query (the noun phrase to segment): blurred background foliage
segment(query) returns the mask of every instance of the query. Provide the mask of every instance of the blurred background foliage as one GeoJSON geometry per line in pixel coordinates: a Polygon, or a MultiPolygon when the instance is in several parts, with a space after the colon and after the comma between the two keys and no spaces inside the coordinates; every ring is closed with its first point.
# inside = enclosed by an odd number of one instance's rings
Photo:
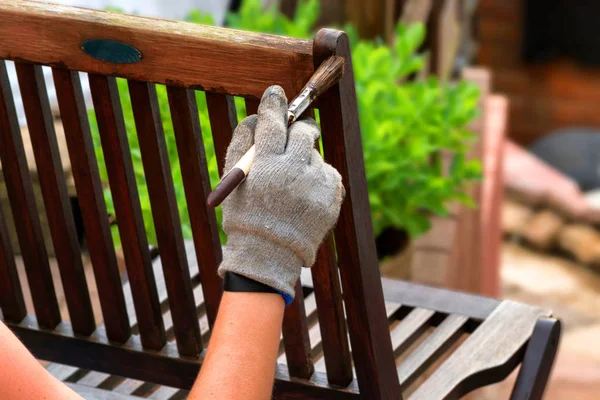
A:
{"type": "MultiPolygon", "coordinates": [[[[413,239],[430,228],[429,215],[447,215],[447,206],[454,201],[471,204],[471,200],[464,191],[466,185],[480,178],[480,164],[476,161],[466,161],[466,155],[474,136],[466,127],[477,114],[478,89],[472,84],[442,82],[435,78],[414,79],[424,67],[424,55],[418,53],[425,37],[425,29],[421,23],[408,26],[397,25],[393,45],[389,46],[378,40],[361,40],[353,27],[349,25],[343,27],[350,38],[365,162],[374,229],[376,236],[387,228],[405,230],[413,239]],[[448,169],[444,167],[440,152],[451,154],[452,162],[448,169]]],[[[259,0],[244,0],[239,12],[227,14],[226,27],[310,39],[314,36],[314,26],[320,15],[319,0],[300,0],[293,20],[287,17],[274,5],[264,10],[259,0]]],[[[130,148],[149,242],[156,244],[156,237],[138,141],[126,81],[119,78],[118,84],[130,148]]],[[[165,87],[157,84],[157,92],[184,236],[190,239],[191,230],[165,87]]],[[[213,186],[218,182],[218,172],[204,93],[197,92],[198,109],[207,156],[209,172],[213,186]]],[[[94,112],[90,111],[91,126],[103,182],[108,183],[94,112]]],[[[213,24],[212,16],[193,9],[185,19],[192,23],[213,24]]],[[[236,99],[238,116],[246,116],[243,99],[236,99]]],[[[109,212],[115,214],[109,189],[105,193],[109,212]]],[[[216,211],[219,224],[221,219],[220,206],[216,211]]],[[[113,234],[118,244],[118,231],[113,228],[113,234]]]]}

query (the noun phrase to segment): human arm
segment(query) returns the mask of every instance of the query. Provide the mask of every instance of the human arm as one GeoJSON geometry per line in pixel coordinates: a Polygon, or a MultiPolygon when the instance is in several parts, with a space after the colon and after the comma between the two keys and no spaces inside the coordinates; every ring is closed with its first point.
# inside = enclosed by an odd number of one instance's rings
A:
{"type": "Polygon", "coordinates": [[[80,396],[52,375],[41,365],[1,320],[0,322],[0,399],[7,400],[38,399],[53,400],[83,400],[80,396]]]}
{"type": "Polygon", "coordinates": [[[225,172],[255,143],[256,147],[255,162],[246,180],[223,202],[223,226],[228,238],[219,272],[222,277],[229,273],[241,275],[275,289],[283,295],[262,293],[224,293],[209,348],[191,398],[262,399],[270,398],[274,376],[283,312],[283,296],[289,303],[294,295],[294,288],[303,266],[310,267],[314,262],[317,249],[337,220],[344,192],[340,176],[334,168],[324,163],[314,144],[320,133],[315,121],[304,119],[287,128],[287,101],[281,88],[273,87],[265,92],[257,116],[248,117],[237,128],[228,151],[225,172]]]}

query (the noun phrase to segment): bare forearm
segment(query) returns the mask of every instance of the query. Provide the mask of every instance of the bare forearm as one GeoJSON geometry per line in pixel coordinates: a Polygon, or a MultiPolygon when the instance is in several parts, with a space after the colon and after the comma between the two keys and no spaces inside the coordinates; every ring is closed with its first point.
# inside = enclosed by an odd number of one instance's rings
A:
{"type": "Polygon", "coordinates": [[[224,292],[216,323],[211,338],[206,357],[197,381],[190,394],[189,399],[218,399],[247,400],[269,399],[271,395],[285,302],[279,294],[259,293],[240,293],[224,292]]]}
{"type": "Polygon", "coordinates": [[[45,370],[10,330],[0,321],[0,353],[2,362],[0,364],[0,397],[4,400],[41,399],[82,400],[82,398],[45,370]]]}

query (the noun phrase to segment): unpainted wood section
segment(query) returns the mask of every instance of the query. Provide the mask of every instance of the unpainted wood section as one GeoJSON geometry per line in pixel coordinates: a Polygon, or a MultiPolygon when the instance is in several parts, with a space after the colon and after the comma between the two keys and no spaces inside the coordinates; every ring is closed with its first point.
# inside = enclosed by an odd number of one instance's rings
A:
{"type": "Polygon", "coordinates": [[[0,58],[22,60],[86,72],[123,77],[130,79],[187,87],[220,93],[260,98],[267,85],[277,84],[283,87],[287,93],[297,93],[313,73],[311,41],[189,23],[140,17],[118,13],[77,8],[67,6],[22,0],[5,0],[0,5],[0,58]],[[125,43],[135,48],[143,55],[139,62],[123,64],[105,62],[87,55],[81,48],[82,43],[89,39],[109,39],[125,43]]]}
{"type": "Polygon", "coordinates": [[[40,326],[50,329],[54,328],[61,320],[58,304],[54,288],[36,204],[19,127],[13,96],[4,61],[0,59],[0,160],[13,216],[19,221],[15,226],[30,288],[35,312],[40,326]]]}
{"type": "Polygon", "coordinates": [[[445,352],[459,337],[463,331],[464,326],[468,320],[468,317],[457,315],[449,315],[444,320],[424,341],[401,362],[397,370],[401,385],[404,390],[423,372],[445,352]]]}
{"type": "Polygon", "coordinates": [[[347,36],[339,31],[323,29],[317,33],[314,43],[314,53],[315,69],[332,54],[345,58],[345,72],[340,82],[325,93],[319,99],[319,109],[327,111],[320,113],[325,157],[340,173],[346,190],[346,196],[335,231],[335,237],[343,289],[354,362],[361,392],[375,399],[400,399],[401,395],[388,327],[372,226],[364,166],[353,73],[349,45],[347,36]]]}
{"type": "Polygon", "coordinates": [[[175,333],[180,354],[191,357],[197,357],[203,347],[196,315],[189,270],[184,247],[182,230],[175,196],[173,183],[155,86],[147,82],[129,81],[129,88],[136,127],[152,212],[167,290],[169,295],[169,304],[173,317],[175,333]]]}
{"type": "Polygon", "coordinates": [[[79,382],[77,383],[68,383],[66,384],[78,394],[85,399],[104,400],[135,400],[141,398],[138,397],[120,394],[105,390],[89,386],[79,382]]]}
{"type": "Polygon", "coordinates": [[[391,330],[391,335],[392,345],[394,349],[394,355],[397,357],[403,353],[410,345],[416,341],[419,337],[428,327],[428,323],[434,315],[436,311],[420,308],[415,308],[403,319],[399,323],[396,327],[391,330]]]}
{"type": "Polygon", "coordinates": [[[289,373],[291,377],[298,378],[309,379],[314,371],[311,355],[311,350],[306,313],[304,302],[304,298],[300,281],[298,281],[295,287],[295,298],[291,305],[286,307],[284,314],[282,332],[285,351],[289,373]]]}
{"type": "Polygon", "coordinates": [[[224,172],[226,153],[234,131],[237,126],[237,115],[233,96],[206,92],[206,98],[215,152],[217,160],[219,176],[221,176],[224,172]]]}
{"type": "Polygon", "coordinates": [[[131,334],[118,266],[113,243],[96,159],[82,90],[78,72],[54,68],[53,74],[70,160],[86,236],[88,249],[94,272],[101,307],[108,338],[123,344],[131,334]]]}
{"type": "Polygon", "coordinates": [[[352,363],[347,336],[347,332],[337,265],[335,257],[335,249],[332,235],[329,235],[318,251],[316,263],[311,269],[313,280],[314,295],[316,299],[320,332],[328,379],[331,384],[346,386],[352,379],[352,363]]]}
{"type": "Polygon", "coordinates": [[[207,207],[206,199],[211,189],[206,158],[198,114],[195,94],[192,90],[173,87],[168,87],[167,91],[184,187],[197,258],[210,326],[214,325],[222,293],[222,283],[217,273],[217,269],[222,259],[222,251],[214,208],[207,207]]]}
{"type": "Polygon", "coordinates": [[[395,280],[387,278],[383,278],[382,283],[384,290],[386,301],[394,301],[402,304],[408,306],[425,308],[448,314],[456,314],[470,317],[473,321],[480,322],[486,319],[495,308],[500,304],[499,300],[442,289],[395,280]]]}
{"type": "Polygon", "coordinates": [[[41,66],[17,62],[15,65],[34,154],[43,198],[54,249],[59,268],[70,318],[76,333],[88,335],[94,331],[95,323],[76,232],[61,161],[47,92],[41,66]]]}
{"type": "Polygon", "coordinates": [[[143,347],[157,350],[162,348],[166,342],[164,329],[147,239],[145,234],[138,194],[116,81],[113,77],[89,74],[89,82],[111,190],[123,252],[126,263],[141,340],[143,347]]]}
{"type": "Polygon", "coordinates": [[[245,101],[246,111],[246,115],[249,116],[257,114],[260,103],[260,99],[250,98],[246,98],[245,101]]]}
{"type": "Polygon", "coordinates": [[[5,222],[4,211],[0,207],[0,307],[3,318],[10,321],[19,322],[24,319],[27,313],[17,271],[13,252],[5,222]]]}
{"type": "Polygon", "coordinates": [[[522,360],[524,347],[529,339],[539,318],[549,316],[549,311],[507,300],[502,302],[490,315],[434,373],[411,395],[410,400],[448,399],[457,398],[475,389],[504,379],[522,360]]]}

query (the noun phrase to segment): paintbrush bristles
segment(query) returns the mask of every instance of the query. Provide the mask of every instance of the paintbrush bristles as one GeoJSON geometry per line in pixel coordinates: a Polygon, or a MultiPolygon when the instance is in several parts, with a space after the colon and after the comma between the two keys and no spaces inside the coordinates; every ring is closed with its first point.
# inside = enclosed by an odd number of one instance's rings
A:
{"type": "Polygon", "coordinates": [[[311,89],[311,98],[316,98],[326,91],[335,84],[342,78],[344,70],[344,65],[345,61],[344,58],[336,56],[331,56],[323,62],[315,72],[310,80],[305,87],[311,89]]]}

